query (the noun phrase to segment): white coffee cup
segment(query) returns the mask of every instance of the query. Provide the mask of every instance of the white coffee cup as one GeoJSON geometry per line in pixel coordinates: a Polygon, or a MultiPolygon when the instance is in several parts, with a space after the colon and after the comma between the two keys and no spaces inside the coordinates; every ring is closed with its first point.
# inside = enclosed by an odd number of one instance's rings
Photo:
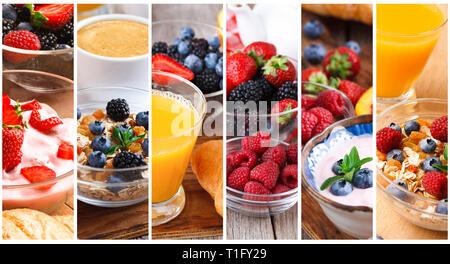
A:
{"type": "MultiPolygon", "coordinates": [[[[101,86],[121,86],[141,88],[145,88],[149,87],[149,54],[131,57],[120,58],[97,55],[77,47],[77,76],[78,88],[94,87],[101,86]]],[[[99,21],[110,20],[124,20],[140,22],[148,25],[148,19],[138,16],[119,14],[110,14],[106,15],[100,15],[81,20],[77,24],[77,31],[86,26],[99,21]]]]}

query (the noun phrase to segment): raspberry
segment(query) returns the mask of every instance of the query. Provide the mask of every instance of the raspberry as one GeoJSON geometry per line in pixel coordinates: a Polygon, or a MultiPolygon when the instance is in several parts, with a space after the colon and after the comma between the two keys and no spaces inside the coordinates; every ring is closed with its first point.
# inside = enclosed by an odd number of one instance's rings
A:
{"type": "Polygon", "coordinates": [[[297,164],[298,162],[298,144],[296,143],[289,145],[286,149],[287,162],[290,164],[297,164]]]}
{"type": "Polygon", "coordinates": [[[281,145],[277,145],[279,146],[272,147],[265,151],[261,157],[261,159],[263,162],[268,161],[272,161],[276,163],[281,167],[285,164],[286,160],[286,153],[284,149],[281,145]]]}
{"type": "Polygon", "coordinates": [[[282,183],[286,185],[290,188],[296,188],[298,185],[298,168],[297,164],[292,164],[285,166],[281,172],[281,174],[280,178],[282,183]]]}
{"type": "Polygon", "coordinates": [[[279,173],[280,172],[279,167],[275,162],[271,161],[267,161],[258,165],[250,171],[250,179],[260,181],[267,189],[271,189],[275,186],[278,179],[279,173]]]}
{"type": "Polygon", "coordinates": [[[273,194],[277,194],[286,192],[291,190],[292,189],[287,186],[283,184],[278,183],[271,191],[273,194]]]}
{"type": "Polygon", "coordinates": [[[231,172],[231,173],[227,178],[227,185],[232,188],[240,191],[244,191],[244,187],[246,183],[250,181],[250,168],[246,167],[240,167],[231,172]]]}
{"type": "Polygon", "coordinates": [[[256,166],[258,162],[258,158],[257,154],[252,151],[247,149],[244,149],[233,153],[232,160],[232,164],[234,168],[239,167],[239,166],[252,168],[256,166]]]}
{"type": "Polygon", "coordinates": [[[263,153],[268,147],[269,145],[266,140],[264,140],[261,136],[255,135],[257,136],[251,136],[242,138],[241,143],[242,150],[243,149],[247,149],[255,152],[259,154],[263,153]]]}
{"type": "Polygon", "coordinates": [[[402,139],[402,134],[398,131],[389,127],[384,127],[383,129],[379,130],[376,134],[376,142],[377,150],[378,150],[383,153],[387,153],[393,149],[398,148],[399,145],[402,139]]]}
{"type": "Polygon", "coordinates": [[[440,200],[446,198],[447,198],[448,190],[448,181],[447,177],[443,174],[439,172],[435,172],[431,171],[426,173],[422,179],[422,185],[425,189],[425,191],[434,196],[440,200]]]}
{"type": "Polygon", "coordinates": [[[312,133],[314,128],[318,123],[318,119],[314,114],[307,112],[302,112],[301,124],[302,142],[304,144],[306,144],[312,136],[312,133]]]}
{"type": "Polygon", "coordinates": [[[310,96],[304,95],[302,95],[301,98],[301,105],[302,109],[308,110],[309,109],[314,106],[316,99],[316,98],[310,96]]]}
{"type": "MultiPolygon", "coordinates": [[[[245,185],[244,190],[244,192],[251,194],[264,195],[269,195],[271,194],[270,190],[265,187],[264,186],[264,185],[259,182],[255,181],[250,181],[245,185]]],[[[250,195],[245,195],[244,194],[243,199],[252,200],[263,201],[267,201],[271,199],[268,197],[258,197],[250,195]]]]}
{"type": "Polygon", "coordinates": [[[345,102],[343,97],[339,92],[331,90],[327,90],[320,93],[317,98],[315,104],[316,106],[320,106],[330,111],[335,117],[343,114],[345,110],[345,102]]]}
{"type": "Polygon", "coordinates": [[[445,142],[447,142],[448,138],[448,116],[443,116],[433,121],[430,128],[431,135],[436,139],[445,142]]]}
{"type": "Polygon", "coordinates": [[[333,123],[334,122],[334,118],[332,113],[326,109],[322,107],[315,107],[308,110],[308,112],[313,114],[318,118],[318,122],[319,124],[323,123],[327,123],[329,125],[333,123]]]}

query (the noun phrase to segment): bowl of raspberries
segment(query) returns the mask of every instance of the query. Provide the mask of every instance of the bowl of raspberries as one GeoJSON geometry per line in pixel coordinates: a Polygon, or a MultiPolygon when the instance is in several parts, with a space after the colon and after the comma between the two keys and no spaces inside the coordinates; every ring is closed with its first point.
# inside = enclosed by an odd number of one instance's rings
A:
{"type": "Polygon", "coordinates": [[[227,177],[226,189],[227,191],[227,208],[240,213],[251,216],[260,217],[279,214],[284,212],[296,204],[298,197],[298,183],[297,170],[298,166],[297,155],[297,143],[290,144],[273,138],[266,132],[261,131],[252,136],[244,137],[237,137],[227,141],[227,155],[226,159],[227,177]]]}
{"type": "Polygon", "coordinates": [[[2,20],[3,24],[2,31],[2,44],[3,65],[6,70],[24,70],[41,71],[51,73],[73,79],[73,36],[74,24],[73,20],[74,4],[2,4],[2,20]]]}
{"type": "Polygon", "coordinates": [[[447,170],[448,156],[448,131],[447,100],[434,98],[421,98],[404,102],[391,106],[381,113],[377,119],[377,132],[376,136],[377,154],[377,186],[383,197],[390,204],[392,209],[408,221],[424,228],[440,231],[446,231],[448,227],[448,174],[447,170]]]}

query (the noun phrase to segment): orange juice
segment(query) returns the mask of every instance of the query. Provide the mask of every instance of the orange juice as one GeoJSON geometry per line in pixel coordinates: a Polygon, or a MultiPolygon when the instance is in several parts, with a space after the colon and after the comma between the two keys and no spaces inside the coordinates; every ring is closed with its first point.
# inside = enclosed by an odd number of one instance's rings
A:
{"type": "Polygon", "coordinates": [[[182,182],[193,149],[196,142],[198,130],[194,128],[200,117],[188,100],[169,92],[153,91],[152,98],[152,203],[158,203],[166,201],[173,197],[177,192],[182,182]]]}
{"type": "Polygon", "coordinates": [[[100,7],[104,5],[102,4],[77,4],[77,12],[86,12],[91,11],[100,7]]]}
{"type": "Polygon", "coordinates": [[[377,4],[377,89],[377,97],[391,98],[405,95],[410,90],[422,71],[435,45],[440,36],[440,28],[444,23],[446,16],[438,6],[433,4],[377,4]]]}

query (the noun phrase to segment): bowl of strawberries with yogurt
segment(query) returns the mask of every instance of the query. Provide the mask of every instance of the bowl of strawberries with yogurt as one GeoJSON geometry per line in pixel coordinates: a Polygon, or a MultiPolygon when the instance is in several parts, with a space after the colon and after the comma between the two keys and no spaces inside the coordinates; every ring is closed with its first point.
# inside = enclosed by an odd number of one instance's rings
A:
{"type": "Polygon", "coordinates": [[[72,141],[73,137],[72,129],[75,123],[72,117],[73,109],[67,109],[67,102],[71,100],[71,93],[59,94],[60,103],[55,103],[52,97],[24,92],[19,88],[13,89],[6,88],[2,100],[2,152],[3,171],[2,175],[3,199],[3,209],[22,208],[29,208],[49,213],[56,210],[73,195],[73,167],[74,149],[72,141]]]}
{"type": "Polygon", "coordinates": [[[432,98],[421,98],[419,99],[411,100],[394,105],[382,112],[377,120],[377,132],[376,136],[377,152],[377,186],[383,198],[387,200],[392,209],[408,221],[424,228],[440,231],[446,231],[448,220],[448,174],[447,170],[448,158],[448,131],[447,100],[432,98]]]}

